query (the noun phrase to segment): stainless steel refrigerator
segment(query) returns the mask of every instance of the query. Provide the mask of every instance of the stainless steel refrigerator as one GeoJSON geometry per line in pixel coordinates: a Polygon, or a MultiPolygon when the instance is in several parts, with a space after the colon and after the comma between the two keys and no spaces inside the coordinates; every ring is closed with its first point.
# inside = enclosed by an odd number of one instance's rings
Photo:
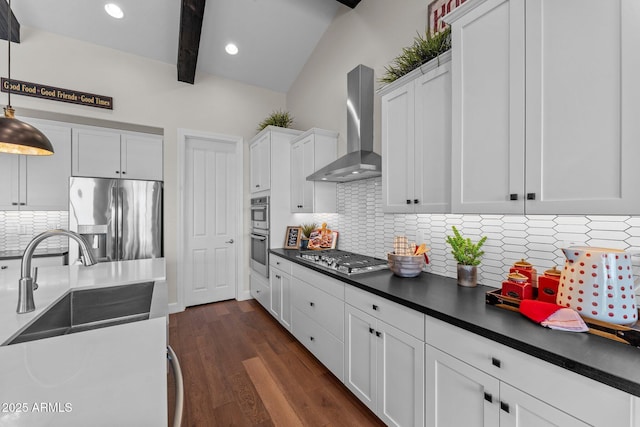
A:
{"type": "MultiPolygon", "coordinates": [[[[151,181],[73,177],[70,180],[70,193],[69,226],[71,230],[80,234],[87,242],[97,260],[101,262],[162,257],[162,182],[151,181]]],[[[71,263],[78,259],[77,246],[70,241],[69,258],[71,263]]]]}

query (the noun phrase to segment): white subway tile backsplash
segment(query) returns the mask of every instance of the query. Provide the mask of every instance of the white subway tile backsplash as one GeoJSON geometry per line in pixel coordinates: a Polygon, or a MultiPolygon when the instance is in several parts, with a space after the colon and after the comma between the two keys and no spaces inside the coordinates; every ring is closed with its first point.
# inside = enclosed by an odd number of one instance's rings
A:
{"type": "MultiPolygon", "coordinates": [[[[454,224],[464,235],[475,240],[487,235],[484,261],[479,267],[479,282],[499,288],[513,262],[525,258],[534,265],[540,274],[551,267],[564,265],[564,256],[559,248],[571,243],[625,249],[640,249],[640,217],[618,216],[488,215],[432,214],[386,214],[382,212],[381,179],[375,178],[355,182],[338,184],[337,198],[338,214],[312,214],[314,222],[327,222],[329,227],[341,231],[338,243],[339,248],[382,258],[392,249],[394,235],[405,235],[415,242],[420,235],[431,249],[428,254],[431,262],[426,271],[451,277],[456,277],[456,264],[445,241],[445,237],[452,234],[451,228],[454,224]]],[[[640,257],[634,257],[634,274],[640,274],[640,257]]]]}

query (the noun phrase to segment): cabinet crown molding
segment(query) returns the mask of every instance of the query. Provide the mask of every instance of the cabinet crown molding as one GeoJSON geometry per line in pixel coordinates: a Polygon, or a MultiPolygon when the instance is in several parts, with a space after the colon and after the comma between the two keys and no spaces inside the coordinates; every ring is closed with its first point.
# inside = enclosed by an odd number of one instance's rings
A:
{"type": "Polygon", "coordinates": [[[489,0],[468,0],[465,4],[453,10],[453,11],[441,18],[444,22],[450,25],[451,23],[456,21],[489,0]]]}
{"type": "Polygon", "coordinates": [[[379,95],[382,96],[402,86],[408,82],[417,78],[451,61],[451,50],[448,50],[439,56],[429,61],[394,81],[382,87],[375,92],[379,95]]]}

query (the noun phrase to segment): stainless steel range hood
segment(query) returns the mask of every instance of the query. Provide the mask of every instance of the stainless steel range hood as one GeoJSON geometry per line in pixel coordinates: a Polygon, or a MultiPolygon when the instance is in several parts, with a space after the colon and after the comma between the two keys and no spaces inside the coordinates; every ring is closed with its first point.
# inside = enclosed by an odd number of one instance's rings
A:
{"type": "Polygon", "coordinates": [[[373,119],[374,73],[372,69],[363,65],[359,65],[349,72],[347,78],[347,90],[348,94],[347,105],[347,154],[305,178],[309,181],[347,182],[381,176],[381,156],[373,151],[373,119]]]}

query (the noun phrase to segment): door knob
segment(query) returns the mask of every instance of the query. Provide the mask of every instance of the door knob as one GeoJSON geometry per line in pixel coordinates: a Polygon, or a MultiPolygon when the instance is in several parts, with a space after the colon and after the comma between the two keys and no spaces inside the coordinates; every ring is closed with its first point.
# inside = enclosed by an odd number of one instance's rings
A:
{"type": "Polygon", "coordinates": [[[233,244],[234,242],[234,240],[232,239],[229,240],[224,243],[228,243],[233,244]]]}

